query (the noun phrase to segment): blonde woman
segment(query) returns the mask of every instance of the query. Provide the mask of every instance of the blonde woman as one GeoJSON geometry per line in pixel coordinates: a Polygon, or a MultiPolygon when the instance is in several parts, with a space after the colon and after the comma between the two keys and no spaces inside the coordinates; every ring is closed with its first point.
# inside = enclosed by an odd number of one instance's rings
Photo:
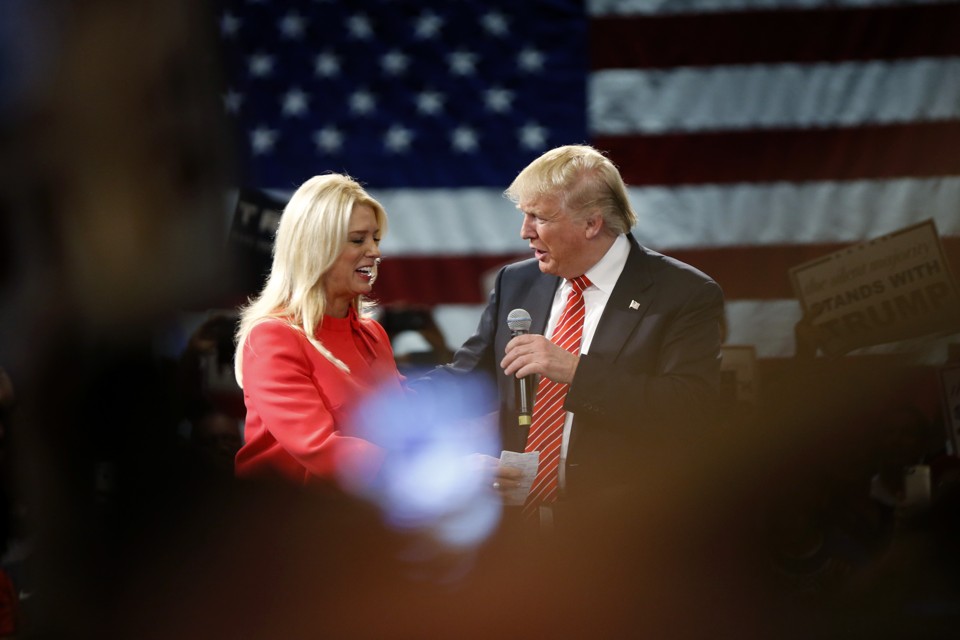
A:
{"type": "Polygon", "coordinates": [[[364,316],[364,297],[371,292],[380,260],[379,242],[388,227],[385,211],[357,182],[347,176],[331,174],[312,177],[295,192],[281,216],[275,242],[273,264],[262,292],[241,310],[235,365],[236,379],[243,389],[246,408],[245,442],[235,458],[235,473],[241,477],[272,477],[303,485],[331,479],[341,465],[366,469],[372,476],[377,470],[385,454],[377,445],[349,434],[349,415],[374,388],[399,387],[401,381],[386,332],[375,320],[364,316]]]}

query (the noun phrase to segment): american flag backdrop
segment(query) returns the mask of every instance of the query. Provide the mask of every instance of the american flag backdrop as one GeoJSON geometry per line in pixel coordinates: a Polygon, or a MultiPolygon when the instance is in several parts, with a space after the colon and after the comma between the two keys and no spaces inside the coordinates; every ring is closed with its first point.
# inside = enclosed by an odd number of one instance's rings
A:
{"type": "Polygon", "coordinates": [[[260,189],[282,199],[308,177],[327,171],[347,172],[365,184],[387,209],[390,224],[376,293],[383,303],[402,301],[432,305],[453,346],[473,330],[486,294],[485,275],[498,265],[529,253],[519,236],[520,216],[501,192],[530,160],[554,145],[587,142],[606,152],[622,171],[641,222],[634,230],[642,244],[690,263],[716,278],[727,294],[728,342],[755,345],[761,358],[793,354],[793,326],[801,314],[787,275],[791,266],[932,217],[956,274],[960,265],[960,3],[917,0],[564,0],[418,2],[403,0],[317,1],[230,0],[217,5],[225,73],[224,108],[236,127],[241,187],[260,189]]]}

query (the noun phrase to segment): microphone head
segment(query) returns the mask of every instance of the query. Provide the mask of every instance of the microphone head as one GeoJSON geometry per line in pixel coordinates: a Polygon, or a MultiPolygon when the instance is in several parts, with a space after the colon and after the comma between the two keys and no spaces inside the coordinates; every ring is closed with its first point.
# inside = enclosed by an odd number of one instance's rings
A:
{"type": "Polygon", "coordinates": [[[511,332],[528,332],[530,328],[532,320],[530,314],[525,309],[519,308],[509,312],[507,319],[507,325],[511,332]]]}

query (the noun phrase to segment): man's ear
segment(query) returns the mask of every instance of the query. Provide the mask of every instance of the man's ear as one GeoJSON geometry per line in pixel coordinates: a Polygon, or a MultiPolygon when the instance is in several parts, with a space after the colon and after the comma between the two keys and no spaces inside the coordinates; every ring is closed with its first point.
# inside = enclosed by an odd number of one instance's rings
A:
{"type": "Polygon", "coordinates": [[[592,239],[602,233],[605,227],[605,223],[602,214],[598,211],[592,211],[585,220],[585,237],[588,239],[592,239]]]}

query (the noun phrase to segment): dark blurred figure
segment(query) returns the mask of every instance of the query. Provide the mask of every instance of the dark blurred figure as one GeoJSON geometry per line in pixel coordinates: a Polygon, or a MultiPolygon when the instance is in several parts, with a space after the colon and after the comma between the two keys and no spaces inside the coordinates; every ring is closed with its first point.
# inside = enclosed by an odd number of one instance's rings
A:
{"type": "Polygon", "coordinates": [[[4,368],[0,366],[0,557],[5,558],[0,568],[0,638],[14,637],[20,629],[21,609],[18,587],[10,573],[9,560],[6,556],[14,531],[15,506],[12,499],[9,460],[9,431],[12,427],[12,416],[16,401],[15,391],[11,378],[4,368]]]}
{"type": "Polygon", "coordinates": [[[16,394],[12,380],[6,369],[0,366],[0,478],[7,481],[9,468],[8,453],[9,431],[12,425],[12,418],[16,404],[16,394]]]}
{"type": "Polygon", "coordinates": [[[180,525],[188,494],[177,484],[181,458],[177,440],[174,384],[155,356],[155,336],[180,309],[208,306],[231,276],[223,271],[219,250],[225,237],[223,203],[228,167],[213,35],[214,22],[205,3],[174,0],[76,2],[40,1],[4,3],[1,15],[5,36],[0,57],[0,261],[0,359],[17,373],[18,426],[17,455],[17,502],[23,502],[33,543],[31,578],[35,587],[22,637],[111,637],[131,577],[143,570],[143,560],[161,551],[164,530],[180,525]]]}
{"type": "MultiPolygon", "coordinates": [[[[911,595],[895,586],[890,558],[901,554],[905,531],[913,531],[919,521],[932,522],[924,515],[937,494],[923,496],[917,487],[905,492],[904,478],[917,482],[930,470],[925,464],[943,448],[944,434],[929,416],[928,398],[934,377],[907,354],[895,356],[876,355],[818,356],[820,338],[811,318],[804,317],[796,326],[796,358],[780,363],[766,381],[758,423],[747,431],[770,459],[757,468],[759,529],[756,549],[766,558],[762,574],[769,605],[783,623],[785,637],[878,637],[885,638],[940,637],[919,631],[943,630],[960,621],[960,609],[944,610],[942,600],[955,595],[955,583],[928,558],[909,569],[901,563],[896,570],[911,572],[905,584],[930,586],[911,595]]],[[[924,526],[924,539],[932,544],[944,531],[933,532],[924,526]]],[[[929,553],[950,555],[954,552],[944,548],[929,553]]]]}
{"type": "Polygon", "coordinates": [[[196,479],[201,482],[230,482],[233,478],[234,457],[242,444],[242,431],[240,419],[213,405],[209,405],[203,410],[196,411],[189,421],[190,430],[188,441],[190,462],[196,479]]]}
{"type": "Polygon", "coordinates": [[[939,445],[933,438],[934,427],[921,410],[910,404],[902,404],[876,416],[874,428],[876,460],[871,485],[871,497],[892,510],[925,507],[931,498],[932,486],[929,467],[924,464],[928,458],[937,452],[939,445]],[[906,477],[922,469],[926,476],[924,486],[917,486],[912,493],[922,489],[925,496],[907,496],[906,477]]]}
{"type": "Polygon", "coordinates": [[[177,364],[177,386],[184,417],[189,420],[199,419],[199,415],[210,411],[212,407],[227,415],[242,419],[245,413],[242,391],[236,382],[233,372],[233,362],[235,350],[234,338],[237,326],[236,315],[223,312],[214,312],[196,328],[190,336],[177,364]]]}
{"type": "Polygon", "coordinates": [[[899,516],[890,545],[877,560],[855,577],[835,604],[831,637],[845,637],[843,630],[854,629],[861,637],[880,638],[955,638],[960,618],[960,482],[951,482],[941,488],[927,508],[899,516]]]}
{"type": "Polygon", "coordinates": [[[394,347],[394,353],[398,368],[402,374],[409,376],[420,374],[448,361],[452,357],[452,353],[441,330],[437,324],[430,308],[424,306],[395,303],[383,306],[380,310],[379,322],[384,328],[394,347]],[[397,338],[414,333],[421,338],[427,348],[414,351],[397,352],[397,338]]]}
{"type": "Polygon", "coordinates": [[[185,477],[198,491],[212,490],[214,495],[205,495],[200,499],[216,500],[232,481],[234,457],[243,443],[243,421],[245,414],[242,391],[237,384],[233,373],[234,343],[237,321],[235,314],[214,311],[191,334],[177,364],[176,384],[181,433],[184,437],[185,477]]]}

